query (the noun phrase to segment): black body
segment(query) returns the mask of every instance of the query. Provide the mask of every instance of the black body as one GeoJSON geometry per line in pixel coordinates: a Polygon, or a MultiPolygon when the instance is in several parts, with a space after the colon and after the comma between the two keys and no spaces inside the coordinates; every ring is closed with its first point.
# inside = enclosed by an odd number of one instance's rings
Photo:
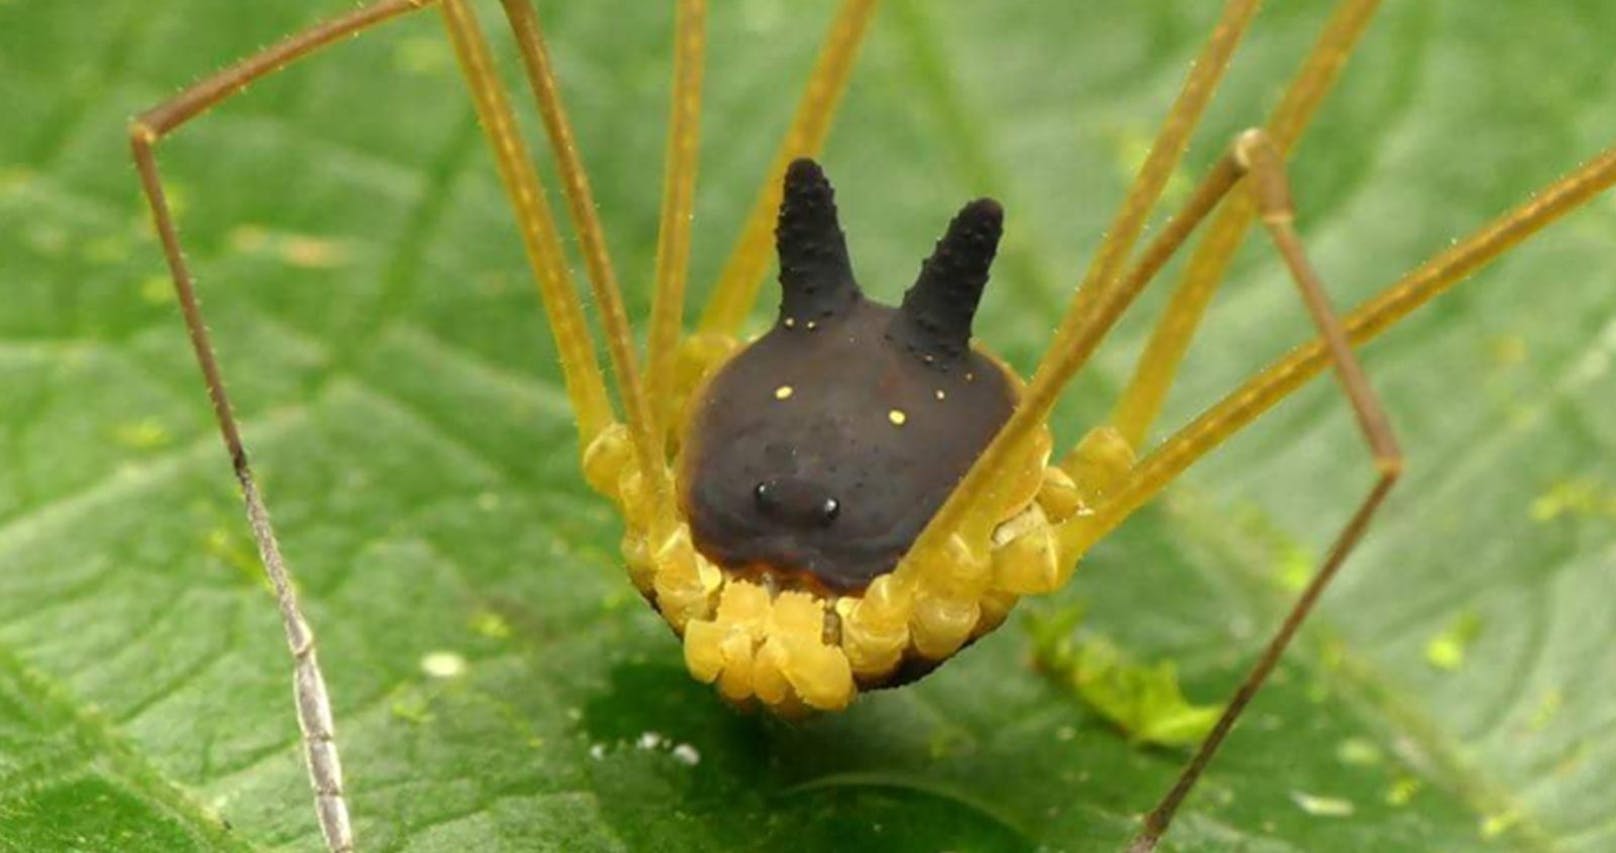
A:
{"type": "Polygon", "coordinates": [[[800,159],[788,170],[777,235],[783,295],[779,320],[771,331],[732,358],[706,386],[693,415],[683,466],[681,495],[697,546],[709,559],[732,570],[770,572],[785,586],[822,587],[836,593],[857,592],[894,566],[1013,409],[1015,388],[998,364],[969,348],[970,326],[1002,228],[1002,211],[991,199],[973,202],[960,211],[898,310],[866,299],[854,280],[829,183],[814,163],[800,159]]]}

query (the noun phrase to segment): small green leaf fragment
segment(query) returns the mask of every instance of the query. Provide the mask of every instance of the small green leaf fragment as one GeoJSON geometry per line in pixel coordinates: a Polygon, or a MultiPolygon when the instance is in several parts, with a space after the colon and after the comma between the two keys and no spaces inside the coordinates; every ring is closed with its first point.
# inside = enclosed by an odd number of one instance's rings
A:
{"type": "Polygon", "coordinates": [[[1425,650],[1426,661],[1433,667],[1448,671],[1456,671],[1463,666],[1468,650],[1480,632],[1482,625],[1479,615],[1468,611],[1459,615],[1428,641],[1425,650]]]}
{"type": "Polygon", "coordinates": [[[1134,663],[1109,641],[1100,637],[1079,638],[1072,630],[1081,618],[1080,611],[1066,610],[1047,617],[1030,619],[1038,666],[1062,685],[1070,686],[1084,702],[1126,734],[1132,741],[1165,746],[1187,746],[1200,742],[1209,732],[1223,709],[1218,705],[1191,705],[1183,695],[1173,662],[1163,661],[1150,666],[1134,663]]]}

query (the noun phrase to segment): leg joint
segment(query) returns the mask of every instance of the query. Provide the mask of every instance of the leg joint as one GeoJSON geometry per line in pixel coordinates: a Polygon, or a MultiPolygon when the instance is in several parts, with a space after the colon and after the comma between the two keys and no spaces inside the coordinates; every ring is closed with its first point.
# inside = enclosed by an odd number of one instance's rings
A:
{"type": "Polygon", "coordinates": [[[1232,145],[1230,155],[1244,174],[1263,221],[1270,224],[1289,222],[1294,218],[1294,209],[1283,157],[1267,132],[1260,128],[1251,128],[1239,134],[1232,145]]]}
{"type": "Polygon", "coordinates": [[[149,148],[159,139],[159,133],[142,118],[137,118],[130,121],[128,128],[129,135],[132,145],[142,148],[149,148]]]}

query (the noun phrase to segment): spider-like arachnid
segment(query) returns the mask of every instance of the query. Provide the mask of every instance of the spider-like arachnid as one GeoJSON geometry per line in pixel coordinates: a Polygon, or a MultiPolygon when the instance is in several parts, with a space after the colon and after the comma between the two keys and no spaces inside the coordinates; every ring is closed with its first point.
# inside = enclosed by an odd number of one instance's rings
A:
{"type": "Polygon", "coordinates": [[[1134,847],[1149,850],[1394,483],[1402,463],[1388,420],[1350,350],[1616,179],[1616,152],[1603,155],[1398,281],[1381,296],[1338,318],[1295,230],[1284,160],[1375,10],[1376,2],[1344,1],[1263,127],[1238,134],[1157,235],[1144,242],[1143,230],[1258,3],[1229,1],[1035,371],[1024,381],[971,340],[970,326],[1004,222],[998,204],[981,199],[961,209],[897,308],[864,297],[844,243],[829,182],[814,161],[875,3],[847,0],[829,34],[793,125],[697,330],[681,336],[701,80],[704,3],[680,2],[673,111],[649,337],[643,361],[634,348],[616,277],[533,12],[523,0],[504,3],[545,123],[603,326],[623,412],[614,411],[581,306],[568,281],[558,229],[468,6],[460,0],[383,0],[249,59],[138,118],[130,136],[191,335],[246,501],[255,539],[278,594],[296,664],[298,706],[323,829],[333,850],[354,848],[325,687],[232,415],[157,174],[156,141],[255,79],[346,35],[426,6],[440,6],[515,213],[542,293],[576,415],[584,477],[620,509],[625,523],[623,550],[633,583],[680,637],[689,671],[731,701],[789,715],[842,709],[861,691],[915,680],[1000,625],[1019,598],[1061,588],[1084,553],[1195,461],[1315,375],[1334,369],[1360,422],[1379,476],[1180,781],[1147,817],[1134,847]],[[1290,271],[1321,339],[1292,351],[1158,446],[1145,443],[1193,331],[1236,246],[1248,228],[1264,229],[1290,271]],[[1046,423],[1057,398],[1121,315],[1205,220],[1207,230],[1134,376],[1110,414],[1071,449],[1055,448],[1046,423]],[[768,265],[774,231],[783,297],[776,325],[755,343],[736,337],[768,265]]]}

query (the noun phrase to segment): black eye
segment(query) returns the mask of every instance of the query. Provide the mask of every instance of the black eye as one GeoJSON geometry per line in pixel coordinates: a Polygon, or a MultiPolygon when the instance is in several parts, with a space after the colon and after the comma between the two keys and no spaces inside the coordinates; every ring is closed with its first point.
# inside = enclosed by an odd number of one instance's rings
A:
{"type": "Polygon", "coordinates": [[[757,506],[761,509],[767,509],[772,508],[775,504],[774,498],[768,487],[767,482],[758,482],[753,490],[754,499],[757,506]]]}
{"type": "Polygon", "coordinates": [[[820,519],[822,524],[828,524],[836,519],[839,514],[840,508],[840,502],[835,498],[827,498],[820,507],[820,519]]]}

